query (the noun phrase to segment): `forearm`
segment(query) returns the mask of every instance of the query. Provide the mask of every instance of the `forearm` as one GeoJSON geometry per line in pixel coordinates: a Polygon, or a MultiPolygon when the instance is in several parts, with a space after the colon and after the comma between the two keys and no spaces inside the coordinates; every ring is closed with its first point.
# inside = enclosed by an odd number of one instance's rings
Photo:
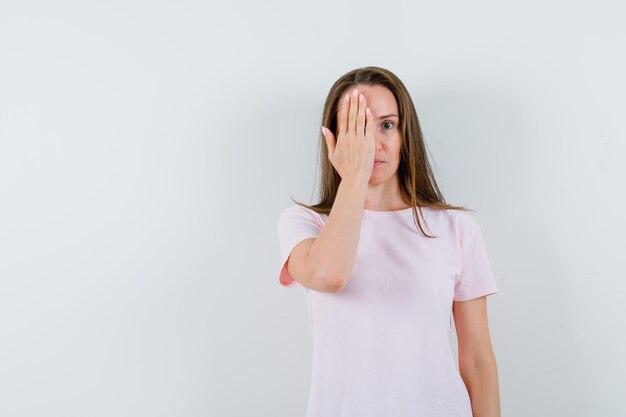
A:
{"type": "Polygon", "coordinates": [[[472,362],[468,364],[464,364],[460,363],[460,370],[461,376],[468,390],[472,406],[473,417],[501,417],[499,393],[499,387],[497,365],[494,357],[491,356],[481,361],[472,362]]]}
{"type": "Polygon", "coordinates": [[[362,221],[363,211],[368,184],[368,179],[363,178],[350,178],[341,182],[331,211],[322,231],[312,246],[309,253],[309,259],[313,259],[318,268],[318,275],[331,278],[335,281],[336,288],[342,288],[350,275],[355,262],[362,221]]]}

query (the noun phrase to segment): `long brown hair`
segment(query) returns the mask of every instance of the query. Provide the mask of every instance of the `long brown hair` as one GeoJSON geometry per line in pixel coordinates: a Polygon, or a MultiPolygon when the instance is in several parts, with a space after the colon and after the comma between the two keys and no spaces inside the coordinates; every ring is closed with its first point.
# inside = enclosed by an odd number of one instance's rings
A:
{"type": "MultiPolygon", "coordinates": [[[[436,209],[450,209],[475,211],[464,207],[447,204],[437,185],[427,156],[425,143],[416,111],[408,90],[397,76],[387,69],[372,66],[355,69],[343,75],[332,85],[325,102],[322,119],[322,125],[330,129],[338,137],[337,116],[339,101],[347,91],[358,84],[371,86],[378,85],[386,88],[392,92],[398,104],[400,129],[402,139],[401,156],[397,172],[401,197],[405,203],[411,205],[415,224],[426,237],[435,237],[427,234],[422,227],[417,211],[424,207],[436,209]]],[[[321,161],[321,172],[320,203],[309,205],[293,200],[297,204],[321,214],[329,215],[335,199],[341,178],[328,158],[328,151],[324,137],[320,132],[319,157],[321,161]]]]}

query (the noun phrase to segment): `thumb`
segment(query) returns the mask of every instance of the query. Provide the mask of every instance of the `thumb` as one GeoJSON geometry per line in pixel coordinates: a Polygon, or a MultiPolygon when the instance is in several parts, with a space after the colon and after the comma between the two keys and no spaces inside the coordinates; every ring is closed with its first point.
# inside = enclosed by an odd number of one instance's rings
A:
{"type": "Polygon", "coordinates": [[[323,126],[322,125],[321,129],[325,139],[327,145],[328,151],[328,155],[329,159],[334,153],[336,144],[334,135],[330,130],[323,126]]]}

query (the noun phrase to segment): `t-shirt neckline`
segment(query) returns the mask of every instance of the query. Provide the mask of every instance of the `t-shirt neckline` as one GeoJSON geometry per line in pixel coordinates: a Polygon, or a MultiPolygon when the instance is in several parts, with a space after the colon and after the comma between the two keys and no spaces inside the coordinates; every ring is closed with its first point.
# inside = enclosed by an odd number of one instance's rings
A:
{"type": "Polygon", "coordinates": [[[390,214],[397,213],[403,213],[412,211],[412,207],[408,207],[408,208],[397,210],[388,210],[382,211],[366,209],[366,208],[363,209],[364,213],[378,215],[390,214]]]}

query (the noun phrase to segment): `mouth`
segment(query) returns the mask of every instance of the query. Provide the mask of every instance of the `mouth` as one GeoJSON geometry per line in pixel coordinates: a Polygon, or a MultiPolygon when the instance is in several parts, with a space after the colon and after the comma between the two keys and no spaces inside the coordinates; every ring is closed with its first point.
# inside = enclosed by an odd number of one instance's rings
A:
{"type": "Polygon", "coordinates": [[[375,163],[382,163],[386,161],[379,160],[375,160],[375,163]]]}

